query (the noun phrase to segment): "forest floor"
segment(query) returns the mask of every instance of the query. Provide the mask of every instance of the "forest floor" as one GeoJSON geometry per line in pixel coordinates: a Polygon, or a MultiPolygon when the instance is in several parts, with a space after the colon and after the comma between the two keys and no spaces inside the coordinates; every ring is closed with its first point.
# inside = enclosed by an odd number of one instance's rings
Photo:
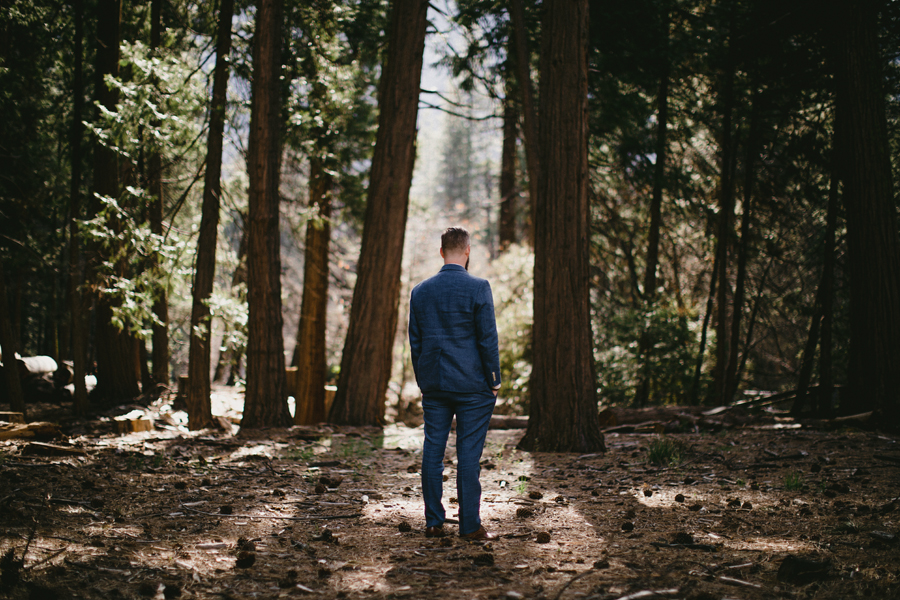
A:
{"type": "MultiPolygon", "coordinates": [[[[786,422],[753,424],[714,433],[646,434],[606,433],[606,453],[582,455],[522,452],[515,448],[524,430],[490,430],[482,460],[483,524],[502,536],[491,543],[462,542],[451,524],[447,538],[425,538],[419,470],[423,430],[399,424],[380,429],[325,426],[242,432],[187,432],[164,406],[155,407],[154,430],[118,435],[109,417],[88,421],[57,418],[65,437],[49,449],[29,440],[0,441],[0,595],[12,598],[199,599],[291,598],[594,599],[680,598],[697,600],[787,598],[900,598],[900,448],[897,437],[851,429],[824,431],[786,422]],[[681,452],[680,461],[661,468],[648,460],[667,445],[681,452]]],[[[444,491],[449,515],[456,513],[452,436],[444,491]]],[[[61,414],[68,406],[47,408],[61,414]]]]}

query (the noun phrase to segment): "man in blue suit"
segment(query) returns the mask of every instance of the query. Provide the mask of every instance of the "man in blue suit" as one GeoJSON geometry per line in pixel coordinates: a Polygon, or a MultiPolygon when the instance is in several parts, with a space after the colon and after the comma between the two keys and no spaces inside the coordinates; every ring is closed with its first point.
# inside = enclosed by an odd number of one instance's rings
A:
{"type": "Polygon", "coordinates": [[[452,420],[456,415],[457,480],[460,537],[472,540],[489,540],[498,537],[483,528],[480,517],[480,461],[487,431],[501,382],[497,333],[491,289],[488,281],[468,275],[467,268],[470,251],[469,234],[463,227],[450,227],[442,234],[440,252],[445,264],[438,274],[418,284],[412,291],[410,303],[409,334],[413,364],[417,382],[423,394],[425,433],[421,474],[426,521],[426,537],[444,536],[445,511],[442,502],[443,460],[452,420]]]}

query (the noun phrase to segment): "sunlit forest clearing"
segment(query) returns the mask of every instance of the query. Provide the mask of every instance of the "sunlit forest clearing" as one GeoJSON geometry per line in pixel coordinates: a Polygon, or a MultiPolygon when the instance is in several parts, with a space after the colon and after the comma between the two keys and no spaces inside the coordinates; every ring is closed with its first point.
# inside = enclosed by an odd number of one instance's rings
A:
{"type": "Polygon", "coordinates": [[[284,0],[197,2],[190,0],[17,0],[0,8],[0,591],[12,598],[234,598],[306,595],[333,598],[654,598],[893,597],[900,593],[896,488],[900,418],[900,244],[894,176],[900,157],[900,4],[878,0],[844,0],[827,3],[721,0],[558,1],[284,0]],[[440,233],[451,224],[467,227],[473,240],[469,272],[490,281],[499,335],[502,384],[482,462],[486,519],[502,536],[487,544],[424,538],[421,491],[422,406],[411,361],[407,327],[411,289],[441,269],[440,233]]]}

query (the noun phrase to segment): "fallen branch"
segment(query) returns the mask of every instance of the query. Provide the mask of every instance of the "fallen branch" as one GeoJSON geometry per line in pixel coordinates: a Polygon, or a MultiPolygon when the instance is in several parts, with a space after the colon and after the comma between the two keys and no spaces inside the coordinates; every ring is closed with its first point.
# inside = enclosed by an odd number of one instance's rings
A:
{"type": "Polygon", "coordinates": [[[717,580],[730,584],[745,587],[757,589],[761,588],[763,586],[742,580],[725,576],[719,576],[717,580]]]}
{"type": "Polygon", "coordinates": [[[559,600],[559,599],[567,588],[573,584],[576,581],[590,574],[596,570],[592,568],[575,576],[566,583],[559,591],[553,600],[559,600]]]}
{"type": "Polygon", "coordinates": [[[679,588],[670,588],[672,589],[654,590],[647,590],[638,592],[621,597],[615,600],[637,600],[645,598],[649,598],[665,596],[673,596],[679,594],[679,588]]]}

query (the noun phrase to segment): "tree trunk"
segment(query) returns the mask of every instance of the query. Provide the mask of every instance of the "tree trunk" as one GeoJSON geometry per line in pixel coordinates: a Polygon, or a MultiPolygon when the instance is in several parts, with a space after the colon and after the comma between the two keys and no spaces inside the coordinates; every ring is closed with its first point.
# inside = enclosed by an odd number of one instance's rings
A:
{"type": "Polygon", "coordinates": [[[729,348],[728,295],[730,288],[728,280],[728,264],[735,196],[733,169],[735,160],[735,141],[732,129],[732,118],[735,101],[734,94],[735,75],[734,20],[732,15],[731,34],[727,50],[728,60],[723,75],[722,87],[719,97],[719,107],[722,117],[722,129],[720,137],[720,174],[719,207],[717,230],[717,246],[718,284],[716,300],[716,358],[713,370],[713,380],[712,393],[708,401],[713,404],[727,403],[725,379],[729,348]]]}
{"type": "MultiPolygon", "coordinates": [[[[152,380],[157,385],[167,386],[169,381],[168,359],[168,313],[167,288],[161,286],[152,309],[159,322],[152,325],[152,380]]],[[[151,231],[155,234],[161,236],[163,232],[162,224],[164,208],[162,181],[162,158],[157,143],[152,143],[148,160],[148,190],[152,198],[149,212],[151,231]]],[[[161,11],[162,0],[151,0],[151,20],[150,43],[151,55],[157,56],[162,32],[161,11]]],[[[155,270],[158,266],[158,257],[153,254],[151,268],[155,270]]],[[[152,129],[159,128],[159,120],[153,120],[150,125],[152,129]]]]}
{"type": "MultiPolygon", "coordinates": [[[[139,382],[140,370],[138,363],[138,352],[135,337],[126,329],[120,329],[112,323],[113,315],[112,299],[103,293],[97,302],[97,385],[92,394],[109,404],[131,399],[140,394],[139,382]]],[[[105,83],[105,76],[118,76],[119,45],[121,10],[121,0],[100,0],[97,7],[97,36],[98,44],[96,53],[97,69],[96,95],[98,104],[114,112],[118,99],[118,91],[105,83]]],[[[96,214],[99,210],[97,195],[119,199],[119,158],[117,152],[98,143],[94,149],[94,164],[93,189],[95,196],[91,213],[96,214]]],[[[125,276],[124,264],[117,266],[120,276],[125,276]]],[[[110,225],[115,229],[118,225],[114,222],[110,225]]]]}
{"type": "Polygon", "coordinates": [[[18,348],[13,331],[8,303],[5,278],[2,261],[0,261],[0,348],[2,352],[3,371],[6,388],[6,393],[10,406],[11,411],[16,412],[26,413],[23,390],[19,373],[18,362],[16,355],[18,348]]]}
{"type": "Polygon", "coordinates": [[[379,125],[371,168],[363,237],[347,335],[343,351],[338,389],[329,416],[330,421],[341,424],[360,425],[382,423],[384,415],[384,402],[390,375],[394,341],[396,337],[401,268],[410,187],[415,156],[416,122],[426,27],[427,0],[396,0],[393,5],[388,45],[379,98],[379,125]]]}
{"type": "Polygon", "coordinates": [[[308,220],[307,229],[303,292],[300,319],[292,363],[297,368],[296,387],[292,390],[295,400],[294,423],[298,425],[315,424],[325,420],[326,342],[327,309],[328,301],[328,264],[331,227],[331,178],[322,167],[322,161],[317,157],[311,157],[311,162],[309,207],[317,206],[317,216],[308,220]]]}
{"type": "Polygon", "coordinates": [[[878,10],[882,3],[871,0],[847,0],[839,4],[835,22],[837,47],[835,66],[837,122],[844,188],[843,195],[847,218],[848,245],[851,280],[850,309],[850,336],[848,381],[850,392],[847,404],[841,404],[842,412],[876,410],[882,413],[881,425],[894,430],[900,428],[900,276],[900,239],[898,235],[882,81],[883,62],[878,45],[878,10]]]}
{"type": "Polygon", "coordinates": [[[733,401],[740,381],[737,375],[740,336],[745,292],[745,286],[748,256],[750,247],[750,234],[753,215],[753,204],[756,173],[755,168],[756,158],[760,151],[760,132],[759,121],[760,117],[759,96],[755,91],[751,109],[750,127],[744,163],[744,178],[740,245],[738,251],[735,289],[732,304],[732,314],[729,355],[725,375],[725,393],[723,405],[733,401]]]}
{"type": "MultiPolygon", "coordinates": [[[[660,75],[657,99],[657,118],[656,161],[654,173],[654,182],[650,208],[650,222],[648,234],[648,246],[644,284],[644,297],[647,307],[652,310],[656,295],[659,254],[659,245],[661,226],[661,210],[665,180],[665,169],[667,150],[668,99],[669,79],[669,64],[667,59],[668,37],[668,14],[665,14],[664,35],[662,39],[660,75]]],[[[644,329],[639,344],[640,370],[640,379],[637,390],[635,404],[642,407],[646,405],[650,398],[651,354],[654,343],[649,331],[644,329]]]]}
{"type": "Polygon", "coordinates": [[[285,377],[285,362],[282,331],[283,321],[281,310],[279,199],[281,148],[281,57],[280,53],[283,24],[283,0],[262,0],[258,3],[254,40],[251,117],[248,148],[249,192],[248,270],[248,302],[249,306],[246,389],[242,428],[291,425],[291,418],[286,400],[285,377]]]}
{"type": "Polygon", "coordinates": [[[193,287],[189,353],[188,386],[186,401],[190,429],[201,429],[212,425],[210,368],[211,356],[210,344],[212,325],[207,302],[213,290],[221,189],[221,173],[227,85],[230,71],[228,62],[231,46],[231,29],[234,6],[233,0],[221,0],[218,22],[216,56],[211,104],[202,208],[193,287]]]}
{"type": "Polygon", "coordinates": [[[517,81],[519,90],[522,96],[522,107],[524,115],[523,124],[523,136],[525,148],[529,189],[529,216],[526,229],[528,240],[533,246],[535,242],[535,211],[539,190],[540,162],[537,135],[537,126],[534,108],[527,34],[522,0],[509,0],[508,10],[513,26],[513,33],[512,37],[515,48],[515,64],[517,72],[517,81]]]}
{"type": "Polygon", "coordinates": [[[501,253],[505,252],[511,244],[516,243],[516,215],[518,195],[519,195],[516,182],[517,124],[519,116],[515,101],[511,98],[512,84],[507,76],[507,93],[503,103],[503,138],[501,160],[501,170],[499,183],[501,200],[499,222],[499,249],[501,253]]]}
{"type": "Polygon", "coordinates": [[[541,48],[540,113],[541,180],[535,215],[534,318],[533,334],[534,353],[529,424],[519,448],[530,451],[571,452],[590,452],[606,450],[599,420],[593,364],[589,293],[590,216],[588,199],[587,126],[587,55],[588,1],[552,2],[545,7],[541,48]]]}
{"type": "Polygon", "coordinates": [[[89,407],[85,380],[87,356],[87,334],[84,292],[81,288],[84,276],[84,267],[78,225],[82,210],[81,182],[82,166],[84,95],[83,64],[83,23],[84,13],[83,0],[74,0],[73,11],[74,28],[73,70],[73,97],[72,120],[70,137],[71,159],[69,234],[69,286],[68,290],[71,344],[74,384],[73,409],[76,415],[85,415],[89,407]]]}
{"type": "Polygon", "coordinates": [[[688,400],[689,405],[695,405],[699,403],[699,398],[703,364],[707,341],[708,329],[713,309],[717,286],[719,253],[715,253],[714,264],[710,276],[710,289],[708,297],[701,330],[701,336],[697,359],[695,365],[694,374],[690,398],[688,400]]]}
{"type": "Polygon", "coordinates": [[[821,418],[831,418],[833,414],[832,394],[833,390],[832,361],[832,335],[834,292],[834,279],[836,244],[836,234],[839,188],[837,152],[833,152],[834,161],[830,186],[826,222],[826,234],[824,251],[822,279],[820,285],[822,308],[822,317],[820,347],[819,393],[816,404],[816,415],[821,418]]]}

